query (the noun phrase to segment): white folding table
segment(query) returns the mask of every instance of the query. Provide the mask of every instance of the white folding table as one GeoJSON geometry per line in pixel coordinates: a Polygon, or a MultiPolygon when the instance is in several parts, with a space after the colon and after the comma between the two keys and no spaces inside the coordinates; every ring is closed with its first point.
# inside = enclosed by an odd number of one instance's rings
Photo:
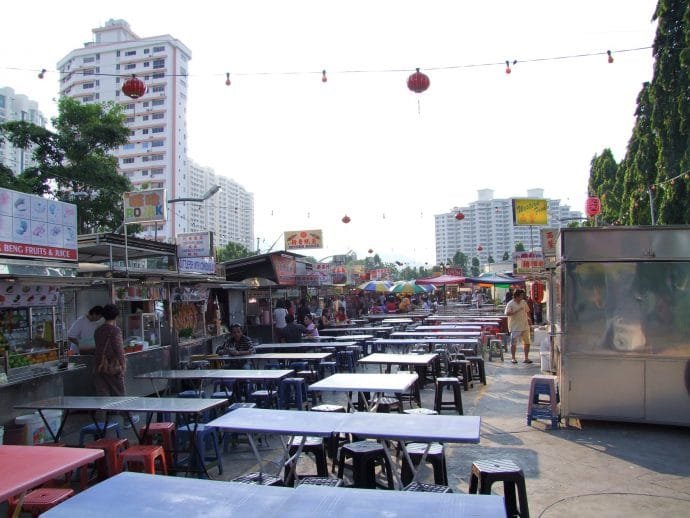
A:
{"type": "MultiPolygon", "coordinates": [[[[414,373],[381,374],[363,373],[338,373],[327,377],[312,384],[308,387],[308,391],[346,392],[348,402],[348,411],[352,406],[352,391],[360,394],[368,392],[380,395],[387,393],[396,393],[408,394],[418,379],[418,375],[414,373]]],[[[363,398],[369,410],[376,410],[376,404],[372,405],[364,396],[363,398]]]]}

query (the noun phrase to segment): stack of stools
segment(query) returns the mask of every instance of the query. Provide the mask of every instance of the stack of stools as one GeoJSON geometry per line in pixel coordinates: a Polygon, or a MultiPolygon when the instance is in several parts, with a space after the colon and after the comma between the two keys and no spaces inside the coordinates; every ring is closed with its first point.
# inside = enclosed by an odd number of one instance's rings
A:
{"type": "Polygon", "coordinates": [[[434,409],[436,412],[441,413],[443,409],[455,409],[459,415],[463,415],[462,398],[459,379],[456,377],[439,377],[436,381],[436,385],[434,409]],[[443,402],[443,392],[445,388],[450,388],[453,393],[453,401],[443,402]]]}
{"type": "Polygon", "coordinates": [[[353,351],[347,350],[345,351],[338,351],[336,354],[336,360],[338,372],[342,372],[355,373],[355,366],[354,355],[353,351]]]}
{"type": "Polygon", "coordinates": [[[339,457],[338,479],[342,479],[344,474],[345,462],[348,457],[352,457],[353,486],[357,488],[376,489],[376,475],[375,471],[376,465],[382,465],[386,472],[388,489],[394,489],[394,483],[391,465],[385,453],[384,446],[377,442],[369,441],[359,441],[342,445],[339,457]]]}
{"type": "Polygon", "coordinates": [[[527,425],[530,426],[533,419],[550,419],[552,428],[559,428],[559,422],[558,402],[559,398],[556,383],[556,377],[549,375],[534,375],[531,380],[527,412],[527,425]],[[545,396],[548,398],[545,402],[540,396],[545,396]]]}
{"type": "Polygon", "coordinates": [[[142,444],[154,445],[154,439],[159,440],[163,447],[165,452],[167,465],[170,467],[174,466],[173,455],[175,448],[175,438],[176,426],[174,422],[153,422],[143,429],[142,444]]]}
{"type": "Polygon", "coordinates": [[[484,360],[481,356],[467,356],[464,358],[470,362],[471,380],[475,381],[479,381],[485,385],[487,384],[485,371],[484,360]]]}
{"type": "Polygon", "coordinates": [[[504,490],[505,509],[508,517],[520,516],[522,518],[529,518],[529,511],[525,480],[522,470],[511,460],[502,459],[496,460],[474,461],[471,470],[469,489],[469,494],[476,494],[478,490],[480,494],[491,494],[491,487],[494,482],[503,482],[504,490]],[[517,501],[516,498],[516,487],[517,489],[517,501]],[[517,504],[519,501],[519,509],[517,504]]]}
{"type": "Polygon", "coordinates": [[[99,480],[103,480],[122,472],[122,466],[120,457],[120,453],[128,448],[128,439],[124,438],[105,438],[94,441],[85,444],[84,447],[91,449],[102,449],[104,452],[104,457],[96,462],[99,480]]]}
{"type": "MultiPolygon", "coordinates": [[[[329,438],[323,439],[327,449],[328,456],[331,460],[332,464],[332,472],[335,472],[337,456],[337,451],[342,442],[343,444],[348,441],[345,439],[341,439],[339,432],[334,432],[329,438]]],[[[311,411],[318,412],[327,412],[346,413],[346,410],[344,406],[328,404],[322,404],[317,406],[312,406],[311,411]]]]}
{"type": "MultiPolygon", "coordinates": [[[[317,471],[317,478],[328,478],[328,471],[326,455],[323,439],[319,437],[306,437],[302,449],[302,453],[313,454],[317,471]]],[[[289,487],[294,485],[294,479],[297,475],[296,471],[298,459],[296,459],[284,467],[284,485],[289,487]]],[[[290,457],[296,455],[302,441],[302,436],[294,436],[289,445],[288,453],[290,457]]]]}
{"type": "Polygon", "coordinates": [[[89,424],[84,426],[80,429],[79,440],[79,446],[83,447],[87,436],[91,436],[94,440],[105,437],[108,431],[114,431],[118,439],[121,437],[121,432],[119,423],[113,421],[106,424],[105,422],[98,422],[89,424]]]}
{"type": "Polygon", "coordinates": [[[130,462],[137,466],[142,466],[145,473],[156,474],[156,460],[160,461],[161,471],[166,476],[168,471],[165,452],[162,446],[156,445],[134,445],[119,453],[120,460],[124,469],[130,469],[130,462]]]}
{"type": "MultiPolygon", "coordinates": [[[[424,453],[429,447],[425,460],[432,465],[434,476],[434,484],[447,487],[448,483],[445,454],[443,445],[439,443],[418,443],[415,442],[405,445],[411,460],[416,467],[420,464],[424,453]]],[[[411,468],[405,457],[403,457],[401,473],[401,478],[403,485],[407,485],[413,480],[413,473],[411,468]]],[[[433,426],[432,421],[429,426],[433,426]]]]}
{"type": "MultiPolygon", "coordinates": [[[[196,467],[200,459],[205,465],[205,461],[215,461],[218,467],[219,474],[223,474],[222,456],[220,452],[215,428],[208,427],[202,424],[191,424],[178,427],[177,431],[178,439],[183,450],[186,444],[189,444],[190,457],[188,461],[190,467],[196,467]],[[207,450],[213,448],[213,456],[206,456],[207,450]],[[193,439],[195,444],[190,444],[193,439]]],[[[197,467],[203,470],[204,466],[197,467]]]]}
{"type": "Polygon", "coordinates": [[[284,378],[280,383],[278,391],[278,407],[281,409],[288,409],[293,405],[299,410],[304,410],[305,404],[308,408],[307,384],[304,378],[284,378]]]}
{"type": "MultiPolygon", "coordinates": [[[[30,513],[35,518],[51,509],[74,495],[74,490],[67,488],[39,488],[26,493],[20,511],[30,513]]],[[[8,505],[7,516],[14,516],[20,500],[18,497],[12,497],[8,499],[8,505]]]]}

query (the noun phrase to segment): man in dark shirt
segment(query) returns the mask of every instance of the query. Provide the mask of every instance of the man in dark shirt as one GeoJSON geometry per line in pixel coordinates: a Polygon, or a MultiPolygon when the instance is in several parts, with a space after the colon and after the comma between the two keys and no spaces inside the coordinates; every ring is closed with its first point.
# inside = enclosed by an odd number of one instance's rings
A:
{"type": "Polygon", "coordinates": [[[279,336],[281,341],[289,343],[298,343],[303,341],[303,335],[308,331],[304,325],[295,322],[295,317],[289,314],[286,317],[286,326],[279,330],[279,336]]]}

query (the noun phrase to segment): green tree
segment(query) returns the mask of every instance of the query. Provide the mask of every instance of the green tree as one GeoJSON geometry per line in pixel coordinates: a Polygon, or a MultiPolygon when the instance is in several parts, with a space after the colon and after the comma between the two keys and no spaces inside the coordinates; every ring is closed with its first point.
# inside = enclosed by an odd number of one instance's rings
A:
{"type": "Polygon", "coordinates": [[[506,261],[510,260],[510,255],[508,251],[503,252],[502,261],[506,261]]]}
{"type": "Polygon", "coordinates": [[[216,249],[216,260],[219,262],[223,262],[235,259],[239,259],[256,255],[256,253],[248,250],[245,246],[234,242],[229,242],[224,247],[216,249]]]}
{"type": "Polygon", "coordinates": [[[468,271],[468,256],[458,250],[454,255],[452,259],[452,265],[460,268],[464,272],[468,271]]]}
{"type": "Polygon", "coordinates": [[[521,242],[517,242],[515,245],[515,251],[518,252],[524,252],[525,250],[524,244],[521,242]]]}
{"type": "Polygon", "coordinates": [[[478,258],[477,257],[473,257],[471,263],[472,264],[471,269],[471,276],[474,277],[478,277],[480,273],[480,262],[478,258]]]}
{"type": "Polygon", "coordinates": [[[129,129],[125,125],[122,109],[117,103],[91,104],[82,104],[72,98],[62,97],[58,104],[58,116],[52,120],[55,132],[28,122],[12,121],[0,125],[0,133],[15,146],[26,149],[32,149],[32,155],[39,165],[25,170],[6,186],[23,192],[54,197],[77,205],[79,217],[78,233],[113,230],[122,223],[122,194],[133,188],[128,179],[118,174],[117,159],[109,153],[119,146],[128,142],[129,129]]]}
{"type": "Polygon", "coordinates": [[[618,165],[610,149],[606,148],[601,155],[595,155],[591,161],[590,174],[588,189],[589,195],[596,195],[602,200],[602,207],[601,212],[597,219],[601,224],[612,224],[620,218],[621,204],[623,185],[618,176],[618,165]]]}
{"type": "Polygon", "coordinates": [[[492,256],[493,255],[489,255],[487,260],[488,261],[486,262],[490,264],[495,263],[495,261],[492,256]]]}

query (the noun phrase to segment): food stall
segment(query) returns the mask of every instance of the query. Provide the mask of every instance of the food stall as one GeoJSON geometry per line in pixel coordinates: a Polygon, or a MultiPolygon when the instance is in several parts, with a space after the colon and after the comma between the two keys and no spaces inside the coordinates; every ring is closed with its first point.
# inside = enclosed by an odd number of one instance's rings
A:
{"type": "Polygon", "coordinates": [[[686,226],[561,229],[558,245],[558,260],[553,291],[555,334],[554,348],[561,390],[562,415],[566,417],[686,425],[690,424],[690,258],[690,227],[686,226]]]}

